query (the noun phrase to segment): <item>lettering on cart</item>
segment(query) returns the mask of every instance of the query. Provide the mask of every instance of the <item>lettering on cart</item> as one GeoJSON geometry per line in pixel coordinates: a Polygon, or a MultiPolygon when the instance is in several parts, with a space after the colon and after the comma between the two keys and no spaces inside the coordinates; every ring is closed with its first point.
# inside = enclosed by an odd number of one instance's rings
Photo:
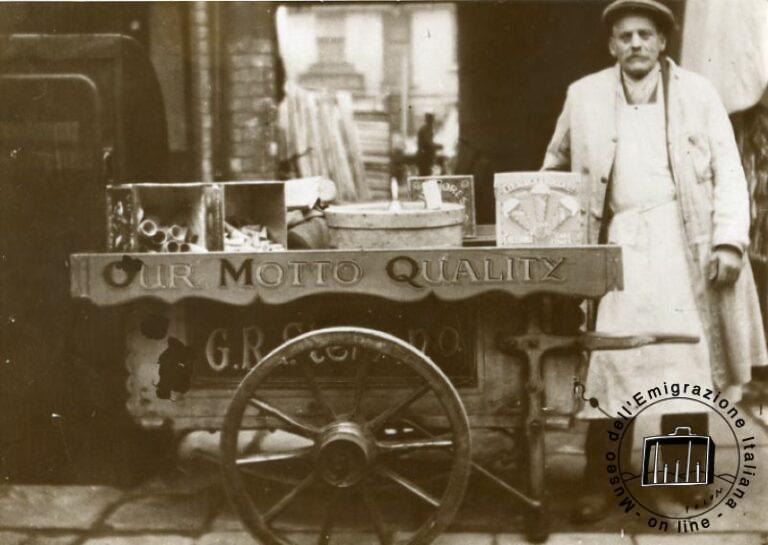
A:
{"type": "MultiPolygon", "coordinates": [[[[240,328],[241,350],[242,357],[240,362],[232,365],[231,358],[233,343],[238,342],[230,338],[229,328],[219,328],[212,330],[207,339],[205,352],[208,365],[214,372],[222,372],[230,368],[247,370],[251,368],[262,359],[264,353],[270,351],[265,349],[265,332],[259,325],[250,325],[240,328]]],[[[283,342],[316,328],[313,323],[307,324],[299,322],[288,322],[282,329],[281,341],[283,342]]]]}
{"type": "MultiPolygon", "coordinates": [[[[218,374],[230,370],[240,370],[246,372],[258,363],[273,347],[267,340],[267,333],[260,325],[248,325],[241,328],[215,328],[208,335],[205,347],[205,356],[207,364],[211,370],[218,374]]],[[[423,352],[439,358],[453,357],[467,349],[458,328],[446,325],[433,328],[408,328],[405,340],[423,352]]],[[[310,360],[316,364],[353,362],[357,360],[359,354],[356,346],[332,346],[308,352],[310,360]]],[[[305,324],[298,322],[289,322],[282,330],[282,342],[316,328],[314,324],[305,324]]]]}
{"type": "Polygon", "coordinates": [[[358,349],[356,346],[348,347],[331,345],[326,347],[321,350],[313,350],[309,353],[311,361],[317,364],[323,363],[327,361],[331,361],[339,363],[356,361],[358,349]]]}
{"type": "MultiPolygon", "coordinates": [[[[206,360],[211,369],[217,372],[222,372],[231,367],[231,348],[228,329],[220,328],[212,331],[208,338],[206,345],[206,360]]],[[[250,369],[263,358],[264,332],[259,326],[248,326],[242,328],[242,361],[233,368],[250,369]]]]}
{"type": "Polygon", "coordinates": [[[532,283],[561,282],[565,280],[561,275],[561,269],[567,258],[554,259],[539,257],[525,257],[487,258],[474,260],[462,258],[456,259],[422,260],[418,261],[409,256],[398,256],[388,262],[386,270],[389,277],[398,282],[403,282],[418,288],[423,288],[425,284],[448,284],[513,282],[532,283]]]}
{"type": "MultiPolygon", "coordinates": [[[[205,352],[208,365],[214,371],[219,373],[231,368],[247,371],[262,360],[265,352],[265,333],[263,329],[256,325],[242,327],[240,338],[242,343],[241,351],[242,357],[239,362],[232,362],[233,343],[238,342],[231,338],[228,328],[219,328],[212,331],[207,339],[205,352]]],[[[312,362],[319,364],[329,361],[338,363],[356,361],[359,349],[355,346],[349,347],[332,345],[319,350],[310,351],[309,355],[312,362]]],[[[284,330],[284,341],[288,340],[293,331],[287,326],[284,330]]],[[[297,327],[296,332],[304,328],[300,324],[292,324],[297,327]]]]}
{"type": "Polygon", "coordinates": [[[141,287],[149,290],[187,288],[196,289],[197,287],[193,282],[191,278],[192,272],[192,268],[190,264],[177,263],[169,264],[164,264],[163,263],[150,265],[145,264],[140,273],[139,280],[141,287]]]}
{"type": "Polygon", "coordinates": [[[451,326],[443,326],[433,331],[429,331],[424,328],[410,328],[408,331],[408,342],[419,350],[424,353],[433,353],[435,348],[437,348],[436,353],[443,357],[451,357],[461,352],[464,348],[460,332],[455,328],[451,326]]]}
{"type": "Polygon", "coordinates": [[[121,261],[110,262],[103,270],[103,277],[108,285],[115,288],[125,288],[131,285],[138,276],[140,287],[147,290],[174,289],[198,289],[192,279],[192,265],[185,263],[148,263],[125,255],[121,261]]]}
{"type": "Polygon", "coordinates": [[[244,260],[237,266],[227,259],[221,259],[219,287],[226,287],[232,284],[238,284],[246,286],[279,287],[287,284],[291,286],[304,286],[310,284],[317,286],[326,286],[332,283],[343,286],[353,286],[362,280],[364,273],[362,266],[354,261],[346,260],[337,262],[325,261],[289,261],[284,264],[269,261],[254,263],[252,257],[244,260]]]}
{"type": "MultiPolygon", "coordinates": [[[[406,254],[391,258],[376,270],[369,281],[383,280],[384,273],[391,280],[418,288],[429,286],[514,283],[544,284],[565,282],[564,266],[567,258],[494,256],[490,257],[449,257],[434,259],[415,258],[406,254]]],[[[222,288],[233,287],[273,288],[296,287],[314,287],[349,288],[360,284],[366,273],[364,266],[352,259],[299,261],[258,261],[251,258],[235,260],[220,258],[218,270],[218,286],[222,288]]],[[[127,288],[137,283],[144,290],[203,289],[211,275],[210,264],[191,263],[147,262],[126,255],[122,260],[108,263],[101,272],[106,284],[113,288],[127,288]]]]}

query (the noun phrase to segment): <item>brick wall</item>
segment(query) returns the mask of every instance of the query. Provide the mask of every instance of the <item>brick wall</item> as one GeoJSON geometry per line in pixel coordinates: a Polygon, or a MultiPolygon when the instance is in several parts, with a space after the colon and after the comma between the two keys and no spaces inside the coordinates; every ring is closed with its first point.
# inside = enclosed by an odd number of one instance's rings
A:
{"type": "Polygon", "coordinates": [[[191,101],[193,137],[198,176],[200,180],[222,179],[227,180],[276,179],[276,150],[277,44],[274,18],[276,6],[270,3],[235,2],[218,4],[196,1],[190,8],[190,42],[192,85],[191,101]]]}
{"type": "Polygon", "coordinates": [[[276,95],[276,35],[274,25],[274,6],[270,4],[231,3],[223,5],[222,21],[224,50],[222,88],[221,136],[223,152],[226,156],[223,163],[229,179],[274,179],[276,172],[276,95]]]}
{"type": "Polygon", "coordinates": [[[209,6],[204,2],[196,2],[190,5],[190,48],[192,81],[191,98],[193,144],[196,160],[196,178],[201,181],[209,182],[213,180],[213,135],[212,56],[211,20],[209,6]]]}

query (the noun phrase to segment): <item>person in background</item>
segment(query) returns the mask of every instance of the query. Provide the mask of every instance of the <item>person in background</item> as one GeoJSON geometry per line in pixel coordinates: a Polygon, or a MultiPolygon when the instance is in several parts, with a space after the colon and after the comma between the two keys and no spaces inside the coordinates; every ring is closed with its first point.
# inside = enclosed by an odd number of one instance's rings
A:
{"type": "MultiPolygon", "coordinates": [[[[664,54],[668,37],[677,24],[670,8],[654,0],[615,0],[603,11],[603,21],[609,33],[609,49],[617,64],[572,83],[541,168],[582,173],[589,242],[621,244],[624,268],[624,290],[608,294],[598,306],[596,330],[607,333],[655,331],[696,335],[701,339],[697,344],[664,344],[623,351],[593,353],[586,376],[585,396],[598,399],[599,407],[587,406],[580,416],[589,419],[583,491],[574,514],[578,521],[594,521],[606,514],[611,492],[604,485],[604,455],[610,448],[607,442],[608,416],[615,417],[622,402],[632,399],[633,394],[666,383],[687,383],[718,390],[734,402],[739,400],[741,387],[750,380],[750,367],[768,362],[761,317],[752,273],[744,253],[749,241],[749,195],[730,121],[714,86],[704,78],[679,67],[664,54]]],[[[708,435],[707,413],[694,413],[684,404],[679,414],[669,414],[677,404],[665,404],[661,432],[667,434],[679,427],[691,427],[694,434],[708,435]]],[[[675,487],[675,500],[684,505],[703,504],[704,487],[675,487]]]]}
{"type": "Polygon", "coordinates": [[[396,132],[392,136],[390,156],[390,178],[395,178],[398,182],[398,184],[402,185],[406,183],[408,172],[405,151],[405,142],[401,134],[396,132]]]}
{"type": "Polygon", "coordinates": [[[434,143],[434,124],[435,118],[433,112],[426,112],[424,119],[424,125],[419,129],[417,137],[417,165],[420,176],[430,176],[435,162],[437,150],[443,146],[434,143]]]}

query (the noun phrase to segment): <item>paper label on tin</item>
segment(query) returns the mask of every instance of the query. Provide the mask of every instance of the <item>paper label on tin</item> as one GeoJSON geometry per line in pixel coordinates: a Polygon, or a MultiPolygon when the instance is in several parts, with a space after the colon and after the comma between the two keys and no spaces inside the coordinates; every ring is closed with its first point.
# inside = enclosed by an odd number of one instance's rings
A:
{"type": "Polygon", "coordinates": [[[434,182],[439,189],[441,202],[463,204],[465,213],[463,228],[463,238],[471,238],[476,236],[475,196],[474,191],[474,177],[470,175],[452,175],[448,176],[408,177],[409,198],[414,201],[425,200],[424,185],[429,182],[434,182]]]}
{"type": "Polygon", "coordinates": [[[431,210],[440,209],[442,205],[442,197],[440,188],[436,180],[428,180],[423,183],[422,188],[426,206],[426,208],[431,210]]]}

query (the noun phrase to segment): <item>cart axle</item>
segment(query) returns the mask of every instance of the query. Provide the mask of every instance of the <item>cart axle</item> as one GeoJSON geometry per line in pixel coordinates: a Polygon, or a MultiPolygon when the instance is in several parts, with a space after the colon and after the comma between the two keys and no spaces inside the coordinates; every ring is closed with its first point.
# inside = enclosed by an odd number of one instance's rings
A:
{"type": "Polygon", "coordinates": [[[358,424],[351,422],[342,422],[330,426],[323,434],[317,453],[317,466],[319,473],[326,482],[332,486],[340,488],[350,487],[358,483],[365,475],[372,457],[372,449],[373,441],[358,424]]]}

